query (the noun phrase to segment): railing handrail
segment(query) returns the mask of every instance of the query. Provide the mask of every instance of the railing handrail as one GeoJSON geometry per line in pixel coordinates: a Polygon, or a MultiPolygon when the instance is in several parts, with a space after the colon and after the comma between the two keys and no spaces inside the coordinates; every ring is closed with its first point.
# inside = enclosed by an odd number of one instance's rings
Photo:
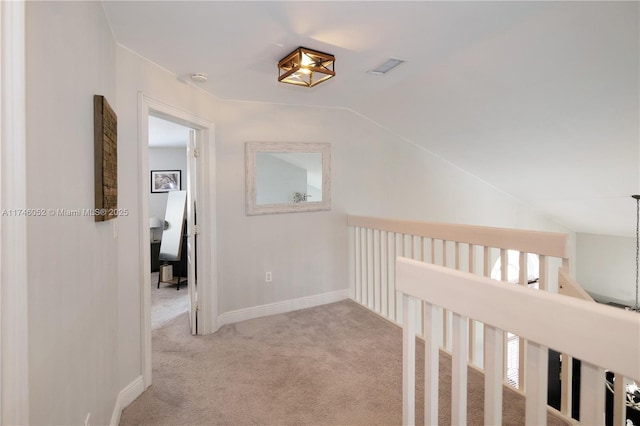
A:
{"type": "Polygon", "coordinates": [[[483,277],[405,258],[398,258],[396,269],[396,289],[401,292],[468,317],[513,333],[542,345],[567,353],[586,362],[611,370],[636,380],[640,379],[640,364],[638,360],[640,349],[640,314],[629,312],[574,298],[528,289],[522,286],[508,285],[483,277]],[[494,309],[498,300],[501,309],[494,309]],[[621,340],[621,335],[629,338],[621,340]]]}
{"type": "Polygon", "coordinates": [[[558,271],[558,294],[564,295],[592,302],[596,302],[577,282],[570,274],[567,268],[561,267],[558,271]]]}
{"type": "Polygon", "coordinates": [[[480,226],[444,223],[402,220],[394,219],[348,215],[348,226],[366,228],[449,241],[496,248],[517,250],[523,252],[565,259],[569,258],[568,241],[568,235],[559,233],[480,226]]]}

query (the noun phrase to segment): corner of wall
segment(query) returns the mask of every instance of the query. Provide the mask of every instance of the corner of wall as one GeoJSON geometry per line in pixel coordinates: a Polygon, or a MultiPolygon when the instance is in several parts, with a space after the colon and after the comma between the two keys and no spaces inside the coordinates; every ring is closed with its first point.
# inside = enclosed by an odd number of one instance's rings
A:
{"type": "Polygon", "coordinates": [[[128,385],[120,391],[116,399],[110,423],[111,426],[117,426],[120,421],[122,410],[132,403],[137,397],[141,395],[144,390],[144,381],[142,376],[139,376],[128,385]]]}

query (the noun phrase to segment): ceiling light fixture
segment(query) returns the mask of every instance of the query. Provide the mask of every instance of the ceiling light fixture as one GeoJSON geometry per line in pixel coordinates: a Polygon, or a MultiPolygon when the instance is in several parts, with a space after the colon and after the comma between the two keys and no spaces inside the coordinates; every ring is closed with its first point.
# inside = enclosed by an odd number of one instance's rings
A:
{"type": "Polygon", "coordinates": [[[303,86],[312,87],[334,76],[335,76],[334,66],[336,58],[332,55],[312,50],[303,47],[299,47],[279,61],[278,65],[279,73],[278,81],[280,82],[303,86]]]}
{"type": "Polygon", "coordinates": [[[367,72],[367,73],[375,75],[379,75],[381,76],[386,74],[393,69],[407,61],[395,58],[391,58],[376,68],[367,72]]]}

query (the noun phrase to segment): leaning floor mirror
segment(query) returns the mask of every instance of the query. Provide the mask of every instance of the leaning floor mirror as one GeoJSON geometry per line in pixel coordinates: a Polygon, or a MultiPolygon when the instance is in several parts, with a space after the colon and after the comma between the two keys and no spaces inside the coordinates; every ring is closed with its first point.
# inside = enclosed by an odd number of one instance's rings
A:
{"type": "Polygon", "coordinates": [[[329,210],[331,205],[330,192],[330,143],[289,143],[245,142],[246,214],[251,215],[329,210]]]}

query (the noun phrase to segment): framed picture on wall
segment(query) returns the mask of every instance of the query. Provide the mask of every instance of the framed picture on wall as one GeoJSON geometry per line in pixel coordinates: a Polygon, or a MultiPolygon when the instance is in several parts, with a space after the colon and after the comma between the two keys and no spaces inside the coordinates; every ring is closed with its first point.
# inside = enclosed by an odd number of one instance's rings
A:
{"type": "Polygon", "coordinates": [[[181,190],[181,170],[152,170],[150,179],[151,187],[151,193],[162,193],[181,190]]]}

